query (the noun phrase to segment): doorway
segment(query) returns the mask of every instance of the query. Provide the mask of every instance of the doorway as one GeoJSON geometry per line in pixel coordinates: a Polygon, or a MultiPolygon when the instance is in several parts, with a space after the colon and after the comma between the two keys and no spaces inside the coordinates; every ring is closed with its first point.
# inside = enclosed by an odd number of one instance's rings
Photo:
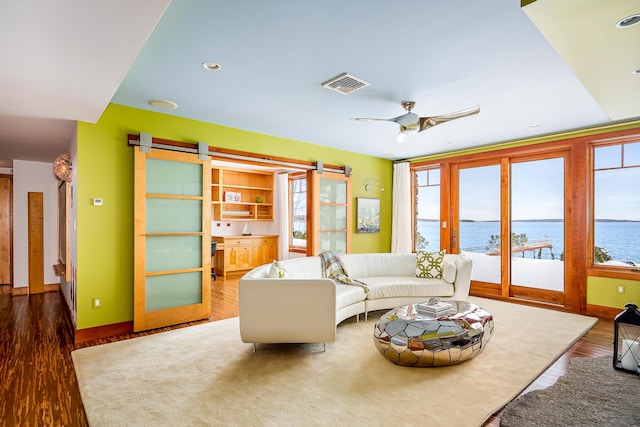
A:
{"type": "Polygon", "coordinates": [[[13,226],[12,207],[13,203],[12,198],[12,175],[0,175],[0,285],[13,285],[13,226]]]}
{"type": "Polygon", "coordinates": [[[566,154],[561,153],[538,155],[460,163],[452,167],[451,191],[453,227],[451,231],[451,248],[453,253],[463,253],[473,260],[472,293],[479,295],[494,295],[506,298],[518,298],[545,303],[564,305],[565,301],[565,270],[564,253],[567,210],[565,192],[566,154]]]}

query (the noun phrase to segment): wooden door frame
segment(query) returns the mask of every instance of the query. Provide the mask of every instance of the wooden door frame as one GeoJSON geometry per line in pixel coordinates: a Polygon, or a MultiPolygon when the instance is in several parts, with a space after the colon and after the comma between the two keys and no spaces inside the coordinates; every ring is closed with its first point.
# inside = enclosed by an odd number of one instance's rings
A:
{"type": "Polygon", "coordinates": [[[150,153],[141,152],[139,147],[135,147],[134,162],[134,315],[133,328],[134,332],[197,320],[209,318],[211,314],[211,289],[210,282],[211,260],[211,165],[209,160],[198,160],[197,155],[189,154],[166,150],[152,149],[150,153]],[[178,234],[201,235],[201,250],[202,257],[201,268],[176,270],[169,273],[188,271],[201,271],[201,287],[202,291],[200,303],[168,308],[151,312],[146,311],[146,278],[158,273],[147,273],[146,268],[146,239],[148,235],[146,228],[146,204],[147,200],[146,185],[146,162],[149,158],[179,162],[200,163],[202,167],[202,196],[197,198],[202,198],[202,231],[198,233],[156,233],[160,235],[173,235],[178,234]]]}
{"type": "MultiPolygon", "coordinates": [[[[0,179],[7,179],[9,184],[8,187],[8,198],[1,197],[2,204],[0,207],[1,211],[6,212],[6,224],[8,231],[8,266],[9,270],[8,277],[8,283],[0,283],[0,285],[5,284],[9,285],[13,287],[13,238],[13,176],[9,174],[0,174],[0,179]]],[[[2,224],[0,224],[0,233],[1,229],[2,224]]]]}
{"type": "MultiPolygon", "coordinates": [[[[430,166],[437,165],[441,168],[442,185],[451,187],[445,191],[445,187],[441,188],[442,193],[441,218],[446,218],[450,224],[454,224],[453,209],[449,207],[457,200],[453,187],[454,170],[459,165],[479,165],[500,162],[504,159],[519,159],[529,155],[553,157],[560,152],[566,153],[565,166],[565,243],[565,297],[562,309],[578,313],[586,313],[587,247],[583,237],[588,235],[589,197],[587,185],[588,158],[587,154],[589,143],[604,139],[637,137],[638,129],[634,129],[601,135],[592,135],[501,149],[479,153],[458,155],[446,158],[416,162],[411,165],[411,171],[422,170],[430,166]]],[[[550,304],[506,296],[502,295],[502,288],[473,281],[470,294],[539,306],[549,306],[550,304]]],[[[443,248],[449,248],[447,241],[450,236],[442,234],[443,248]]],[[[555,309],[558,304],[551,304],[555,309]]]]}
{"type": "Polygon", "coordinates": [[[353,209],[351,191],[351,177],[344,174],[328,172],[325,171],[320,173],[316,170],[307,171],[307,256],[314,256],[320,253],[319,247],[320,239],[320,223],[319,212],[320,206],[319,193],[320,179],[326,178],[343,181],[347,184],[346,192],[346,253],[351,253],[351,248],[353,225],[353,209]]]}

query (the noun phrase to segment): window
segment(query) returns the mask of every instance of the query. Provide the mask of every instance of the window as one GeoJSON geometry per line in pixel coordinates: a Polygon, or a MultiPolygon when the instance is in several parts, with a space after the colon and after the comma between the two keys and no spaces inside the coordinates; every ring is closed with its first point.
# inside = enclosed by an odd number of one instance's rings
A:
{"type": "Polygon", "coordinates": [[[612,145],[593,145],[593,245],[591,249],[592,263],[596,265],[617,268],[640,268],[640,193],[637,188],[640,181],[640,142],[632,142],[612,145]]]}
{"type": "Polygon", "coordinates": [[[298,174],[291,174],[289,177],[289,198],[290,202],[289,215],[290,215],[289,222],[290,226],[289,239],[289,247],[291,252],[306,252],[307,246],[307,180],[305,172],[298,174]]]}
{"type": "Polygon", "coordinates": [[[436,251],[440,250],[440,168],[430,168],[432,169],[419,170],[414,173],[415,185],[415,251],[421,250],[436,251]]]}

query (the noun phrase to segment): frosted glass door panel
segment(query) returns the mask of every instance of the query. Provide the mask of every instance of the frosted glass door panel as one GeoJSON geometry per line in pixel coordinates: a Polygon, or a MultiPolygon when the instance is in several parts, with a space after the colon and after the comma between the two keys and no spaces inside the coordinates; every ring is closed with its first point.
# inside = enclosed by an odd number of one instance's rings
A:
{"type": "Polygon", "coordinates": [[[320,174],[312,170],[308,175],[310,179],[309,194],[309,204],[312,208],[308,214],[308,220],[307,233],[311,235],[312,244],[307,247],[307,255],[315,255],[328,250],[340,253],[348,253],[351,249],[351,229],[352,225],[351,214],[351,186],[350,177],[343,174],[324,172],[320,174]]]}
{"type": "Polygon", "coordinates": [[[347,245],[346,240],[346,233],[342,232],[320,232],[320,251],[332,251],[336,253],[346,253],[346,249],[347,245]]]}
{"type": "Polygon", "coordinates": [[[146,278],[146,311],[151,311],[194,304],[198,304],[202,302],[202,272],[190,272],[188,273],[172,274],[156,276],[150,276],[146,278]]]}
{"type": "Polygon", "coordinates": [[[147,194],[162,194],[188,196],[202,196],[202,166],[196,163],[191,163],[179,162],[155,159],[147,159],[147,194]]]}
{"type": "Polygon", "coordinates": [[[157,198],[148,198],[146,202],[146,210],[147,232],[201,232],[202,228],[202,200],[177,199],[157,198]]]}
{"type": "Polygon", "coordinates": [[[346,229],[346,206],[336,206],[326,205],[324,206],[320,206],[320,230],[329,230],[346,229]]]}
{"type": "Polygon", "coordinates": [[[198,268],[202,267],[202,238],[199,236],[154,236],[147,238],[146,242],[147,272],[154,272],[172,270],[198,268]]]}
{"type": "Polygon", "coordinates": [[[346,182],[342,181],[320,178],[320,191],[319,195],[320,199],[320,203],[327,203],[346,204],[347,186],[346,182]]]}
{"type": "Polygon", "coordinates": [[[473,262],[472,280],[501,284],[500,233],[500,221],[501,217],[500,206],[500,165],[487,166],[461,169],[459,173],[459,244],[460,252],[469,256],[473,262]]]}

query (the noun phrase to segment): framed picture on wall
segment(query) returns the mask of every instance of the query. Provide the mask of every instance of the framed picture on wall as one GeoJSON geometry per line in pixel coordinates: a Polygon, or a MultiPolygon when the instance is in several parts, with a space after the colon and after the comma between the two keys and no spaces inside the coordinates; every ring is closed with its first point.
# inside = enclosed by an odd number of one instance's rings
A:
{"type": "Polygon", "coordinates": [[[357,233],[375,233],[380,232],[380,200],[377,198],[356,198],[357,204],[357,233]]]}
{"type": "Polygon", "coordinates": [[[238,192],[226,191],[224,193],[224,201],[227,202],[240,202],[241,200],[241,193],[238,192]]]}

